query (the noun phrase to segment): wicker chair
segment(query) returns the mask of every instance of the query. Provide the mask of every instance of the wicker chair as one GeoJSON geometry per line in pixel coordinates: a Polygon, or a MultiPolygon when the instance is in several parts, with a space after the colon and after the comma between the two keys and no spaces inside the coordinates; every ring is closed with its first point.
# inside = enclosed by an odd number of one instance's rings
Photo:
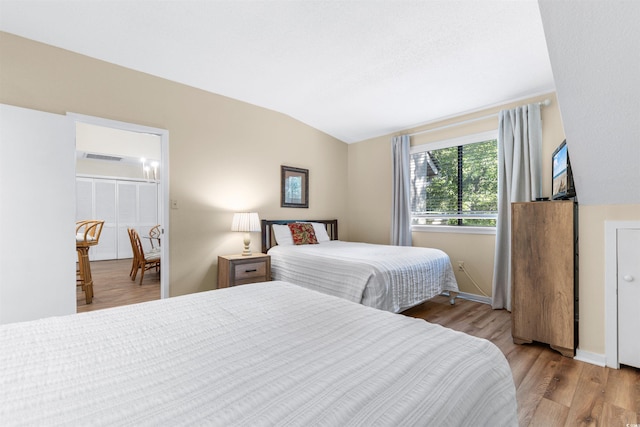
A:
{"type": "Polygon", "coordinates": [[[138,256],[137,254],[138,252],[135,240],[132,234],[133,229],[129,228],[127,228],[127,232],[129,237],[133,255],[132,264],[130,271],[129,276],[132,277],[132,280],[136,280],[135,279],[134,273],[136,273],[138,268],[139,268],[138,256]]]}
{"type": "Polygon", "coordinates": [[[159,224],[152,227],[149,231],[149,238],[152,250],[159,250],[161,243],[161,227],[159,224]],[[154,241],[157,241],[158,245],[158,248],[155,248],[154,241]]]}
{"type": "Polygon", "coordinates": [[[159,250],[155,250],[145,253],[140,237],[135,229],[128,229],[130,232],[130,236],[132,240],[132,246],[134,249],[134,259],[135,267],[132,267],[133,271],[132,280],[135,281],[137,274],[139,268],[141,272],[139,285],[141,286],[145,271],[155,267],[157,272],[159,270],[161,254],[159,250]]]}

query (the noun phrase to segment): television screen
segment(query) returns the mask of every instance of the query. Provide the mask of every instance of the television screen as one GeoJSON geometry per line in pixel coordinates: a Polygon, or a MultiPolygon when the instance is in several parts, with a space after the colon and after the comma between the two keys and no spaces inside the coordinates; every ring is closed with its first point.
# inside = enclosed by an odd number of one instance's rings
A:
{"type": "Polygon", "coordinates": [[[553,162],[552,170],[553,172],[552,179],[552,199],[558,199],[569,198],[575,196],[573,181],[566,140],[554,151],[552,158],[553,162]]]}

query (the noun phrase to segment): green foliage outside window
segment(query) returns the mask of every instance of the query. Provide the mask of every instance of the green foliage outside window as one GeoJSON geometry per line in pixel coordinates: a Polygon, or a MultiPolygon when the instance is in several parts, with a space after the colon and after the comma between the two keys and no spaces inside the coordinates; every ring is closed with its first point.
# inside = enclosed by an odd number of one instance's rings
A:
{"type": "Polygon", "coordinates": [[[411,154],[411,205],[413,216],[413,224],[495,226],[495,217],[497,213],[497,184],[498,180],[497,149],[497,140],[491,140],[482,142],[411,154]]]}

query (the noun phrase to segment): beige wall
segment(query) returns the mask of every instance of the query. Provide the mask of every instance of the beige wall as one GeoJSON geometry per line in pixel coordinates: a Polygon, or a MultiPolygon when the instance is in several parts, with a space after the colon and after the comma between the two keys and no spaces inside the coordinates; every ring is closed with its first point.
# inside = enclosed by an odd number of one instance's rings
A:
{"type": "Polygon", "coordinates": [[[466,293],[484,296],[492,296],[492,284],[491,280],[493,276],[495,245],[495,234],[471,234],[424,232],[413,232],[413,246],[439,248],[448,254],[452,263],[460,291],[466,293]],[[463,261],[466,274],[458,269],[458,261],[463,261]]]}
{"type": "MultiPolygon", "coordinates": [[[[391,202],[391,177],[392,171],[390,142],[393,134],[349,145],[349,228],[351,240],[388,244],[390,240],[391,202]]],[[[542,174],[543,196],[549,196],[551,191],[551,153],[564,138],[558,104],[554,94],[548,94],[499,106],[452,119],[406,130],[402,133],[412,133],[423,130],[441,127],[475,118],[497,114],[492,118],[418,135],[411,137],[411,146],[418,145],[496,129],[498,125],[497,113],[503,109],[547,99],[551,99],[551,105],[542,108],[543,131],[542,174]]],[[[461,292],[479,295],[486,294],[491,295],[495,246],[495,235],[462,234],[413,231],[414,246],[435,247],[447,252],[456,268],[458,261],[464,261],[465,268],[481,290],[477,288],[468,276],[454,268],[461,292]]]]}
{"type": "MultiPolygon", "coordinates": [[[[339,218],[341,239],[389,244],[390,228],[391,178],[390,135],[348,145],[281,114],[0,32],[0,102],[64,115],[67,111],[166,129],[170,131],[170,197],[178,201],[179,210],[171,210],[170,222],[171,238],[171,294],[176,295],[215,288],[217,255],[239,252],[242,237],[229,231],[232,213],[237,210],[257,210],[263,218],[339,218]],[[279,207],[279,168],[283,164],[310,169],[310,209],[283,209],[279,207]]],[[[604,354],[604,222],[608,220],[640,220],[640,205],[617,205],[613,206],[580,206],[580,349],[599,354],[604,354]]],[[[442,248],[455,261],[464,260],[466,268],[485,293],[490,293],[493,266],[494,236],[434,233],[414,233],[415,245],[442,248]]],[[[543,127],[543,196],[550,193],[550,157],[553,149],[565,138],[555,95],[543,96],[408,130],[412,132],[498,112],[504,108],[550,98],[553,104],[542,109],[543,127]]],[[[411,144],[419,144],[497,128],[497,119],[420,135],[411,144]]],[[[463,292],[479,294],[468,278],[455,271],[463,292]]],[[[259,251],[258,235],[254,234],[252,248],[259,251]]]]}
{"type": "MultiPolygon", "coordinates": [[[[242,245],[242,235],[229,231],[233,211],[258,211],[262,219],[337,218],[341,221],[341,237],[348,238],[347,214],[347,145],[342,142],[282,114],[56,48],[0,32],[0,103],[60,114],[72,112],[169,130],[170,198],[178,201],[179,209],[170,211],[170,295],[177,295],[216,288],[217,255],[240,252],[242,245]],[[280,209],[280,168],[282,164],[310,169],[310,209],[280,209]]],[[[260,251],[259,233],[252,233],[252,250],[260,251]]]]}
{"type": "MultiPolygon", "coordinates": [[[[600,355],[605,354],[604,339],[605,322],[604,305],[605,261],[604,246],[604,221],[623,221],[640,220],[640,205],[579,205],[579,311],[580,315],[579,332],[579,350],[600,355]]],[[[349,212],[348,221],[351,240],[381,243],[390,243],[391,195],[391,153],[390,142],[393,135],[386,136],[349,145],[349,193],[349,212]]],[[[457,270],[457,261],[464,261],[466,269],[485,294],[491,295],[495,244],[495,235],[485,235],[421,232],[413,232],[414,246],[435,247],[446,252],[451,258],[461,291],[477,295],[481,294],[469,278],[457,270]]],[[[551,196],[551,156],[553,151],[565,137],[559,107],[554,93],[549,95],[532,98],[417,128],[407,129],[407,133],[438,127],[465,120],[496,113],[500,110],[548,98],[552,101],[551,105],[542,109],[543,130],[542,181],[543,196],[551,196]]],[[[417,145],[498,128],[497,118],[412,137],[411,145],[417,145]]],[[[580,188],[576,188],[579,198],[580,188]]]]}

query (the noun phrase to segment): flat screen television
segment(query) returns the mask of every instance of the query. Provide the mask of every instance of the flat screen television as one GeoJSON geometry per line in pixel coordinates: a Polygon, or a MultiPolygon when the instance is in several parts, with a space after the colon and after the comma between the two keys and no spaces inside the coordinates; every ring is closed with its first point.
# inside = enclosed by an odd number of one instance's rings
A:
{"type": "Polygon", "coordinates": [[[553,153],[552,158],[552,200],[570,199],[576,196],[572,173],[566,140],[564,140],[556,149],[553,153]]]}

